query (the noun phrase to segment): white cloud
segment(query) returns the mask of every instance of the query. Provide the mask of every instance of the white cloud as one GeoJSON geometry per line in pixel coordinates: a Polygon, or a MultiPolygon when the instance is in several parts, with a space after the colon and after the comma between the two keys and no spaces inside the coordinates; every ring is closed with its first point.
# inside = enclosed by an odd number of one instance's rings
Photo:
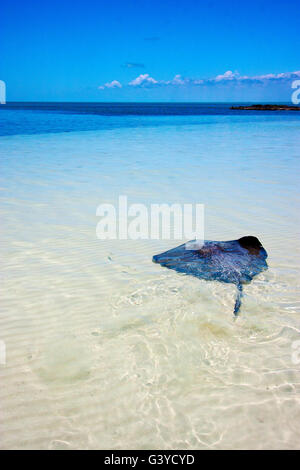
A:
{"type": "Polygon", "coordinates": [[[232,79],[238,78],[239,75],[238,72],[233,72],[229,70],[230,71],[227,71],[223,74],[216,76],[213,80],[217,82],[219,81],[234,80],[232,79]]]}
{"type": "Polygon", "coordinates": [[[238,72],[226,71],[223,75],[219,75],[214,78],[206,81],[215,82],[226,82],[234,80],[240,82],[246,82],[251,83],[249,82],[258,83],[256,82],[266,83],[270,81],[283,81],[293,79],[300,77],[300,71],[288,72],[275,74],[269,73],[271,74],[266,74],[254,76],[241,76],[238,72]]]}
{"type": "Polygon", "coordinates": [[[296,71],[292,72],[288,72],[276,74],[267,74],[258,76],[250,77],[241,77],[241,79],[246,78],[244,79],[263,80],[261,81],[268,80],[282,80],[291,79],[295,78],[300,77],[300,71],[296,71]]]}
{"type": "Polygon", "coordinates": [[[102,90],[106,88],[122,88],[122,86],[120,82],[116,80],[111,81],[113,82],[108,82],[103,85],[98,87],[98,88],[102,90]]]}
{"type": "MultiPolygon", "coordinates": [[[[194,86],[203,86],[207,85],[209,86],[227,84],[233,83],[240,84],[264,84],[277,82],[281,83],[286,81],[293,80],[300,78],[300,71],[288,72],[273,74],[274,73],[252,76],[242,76],[237,71],[233,72],[229,70],[215,77],[206,79],[192,78],[184,78],[177,73],[172,80],[156,80],[148,74],[141,74],[137,77],[128,83],[128,85],[133,87],[162,86],[173,86],[180,87],[185,85],[194,86]]],[[[122,88],[122,84],[117,79],[98,87],[102,90],[106,88],[122,88]]]]}
{"type": "Polygon", "coordinates": [[[130,86],[138,86],[149,85],[153,85],[158,84],[158,81],[153,78],[148,75],[150,74],[141,74],[135,79],[130,82],[129,83],[130,86]]]}
{"type": "Polygon", "coordinates": [[[182,75],[176,74],[173,79],[169,81],[162,82],[163,84],[168,85],[182,85],[186,84],[189,80],[188,79],[184,79],[180,76],[182,75]]]}
{"type": "Polygon", "coordinates": [[[161,86],[172,85],[179,86],[184,85],[190,82],[190,79],[182,78],[180,74],[175,75],[173,79],[165,81],[166,80],[157,80],[147,74],[141,74],[135,79],[130,82],[129,83],[130,86],[139,86],[152,85],[161,86]]]}

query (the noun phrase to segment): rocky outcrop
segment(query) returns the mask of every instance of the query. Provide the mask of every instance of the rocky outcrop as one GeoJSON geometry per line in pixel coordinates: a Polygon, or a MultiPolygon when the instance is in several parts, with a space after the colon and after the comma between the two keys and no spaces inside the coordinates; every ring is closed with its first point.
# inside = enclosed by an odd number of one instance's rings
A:
{"type": "Polygon", "coordinates": [[[271,111],[300,111],[300,107],[296,106],[288,105],[284,105],[264,104],[256,104],[252,105],[234,106],[233,106],[229,109],[236,110],[252,110],[271,111]]]}

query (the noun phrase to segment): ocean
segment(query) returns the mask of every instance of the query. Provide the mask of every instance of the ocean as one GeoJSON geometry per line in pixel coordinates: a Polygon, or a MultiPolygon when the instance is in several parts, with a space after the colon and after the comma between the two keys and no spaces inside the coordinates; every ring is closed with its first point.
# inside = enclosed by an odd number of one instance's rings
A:
{"type": "Polygon", "coordinates": [[[297,449],[300,444],[300,254],[299,181],[300,159],[300,112],[233,111],[227,103],[10,103],[0,106],[1,272],[0,335],[0,449],[297,449]],[[176,240],[128,239],[99,240],[96,235],[98,204],[117,204],[120,195],[126,195],[130,204],[204,204],[204,233],[207,240],[232,240],[247,235],[257,236],[267,251],[269,268],[246,286],[240,316],[235,320],[232,314],[236,291],[235,286],[200,280],[165,269],[152,262],[152,256],[179,244],[176,240]]]}

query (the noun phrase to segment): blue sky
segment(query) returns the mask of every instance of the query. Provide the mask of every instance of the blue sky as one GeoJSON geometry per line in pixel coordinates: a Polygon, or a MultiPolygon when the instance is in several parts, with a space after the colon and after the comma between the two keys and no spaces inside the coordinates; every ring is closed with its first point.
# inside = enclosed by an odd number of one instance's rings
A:
{"type": "Polygon", "coordinates": [[[291,82],[300,75],[300,56],[300,5],[300,1],[256,0],[249,1],[177,0],[114,0],[109,1],[95,0],[38,0],[16,0],[2,4],[1,8],[0,31],[1,54],[0,59],[0,78],[7,83],[7,101],[153,101],[248,101],[257,100],[264,101],[289,100],[291,95],[291,82]]]}

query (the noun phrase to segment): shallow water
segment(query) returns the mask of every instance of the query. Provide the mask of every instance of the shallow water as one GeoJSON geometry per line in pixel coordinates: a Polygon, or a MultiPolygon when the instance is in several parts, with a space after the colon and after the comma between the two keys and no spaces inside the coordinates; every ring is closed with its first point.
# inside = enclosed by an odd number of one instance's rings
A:
{"type": "Polygon", "coordinates": [[[58,132],[69,116],[17,110],[0,111],[0,119],[4,126],[0,143],[1,175],[1,290],[0,339],[6,344],[6,364],[0,365],[1,448],[42,449],[163,449],[300,448],[300,358],[296,348],[300,337],[299,161],[300,155],[300,117],[285,115],[223,115],[143,117],[111,117],[107,127],[104,116],[88,117],[95,130],[81,130],[83,116],[70,116],[76,132],[58,132]],[[268,252],[269,269],[247,285],[240,315],[235,322],[232,313],[235,295],[234,286],[202,281],[164,269],[152,263],[151,256],[180,243],[174,241],[140,240],[118,240],[102,241],[96,238],[96,207],[103,202],[117,203],[120,194],[128,196],[129,203],[205,203],[205,238],[215,240],[235,239],[245,235],[257,235],[268,252]],[[43,122],[43,133],[30,132],[39,117],[43,122]],[[11,136],[16,116],[21,128],[11,136]]]}

